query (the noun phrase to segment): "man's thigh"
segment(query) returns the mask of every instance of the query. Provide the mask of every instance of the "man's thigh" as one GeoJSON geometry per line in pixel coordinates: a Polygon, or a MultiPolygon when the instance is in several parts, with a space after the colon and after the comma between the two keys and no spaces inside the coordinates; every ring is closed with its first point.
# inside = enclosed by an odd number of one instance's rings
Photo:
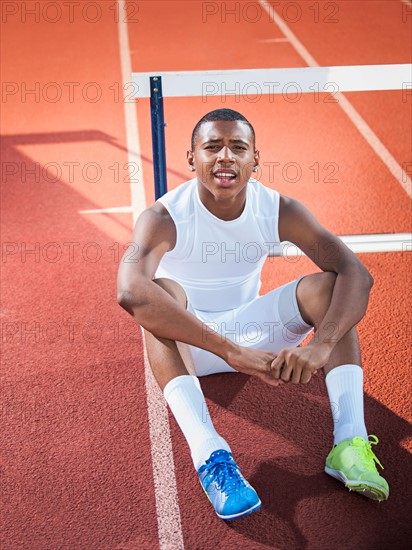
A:
{"type": "MultiPolygon", "coordinates": [[[[211,330],[219,332],[222,336],[222,341],[225,337],[247,348],[267,350],[276,353],[286,347],[297,347],[314,328],[304,321],[299,311],[296,295],[296,289],[302,277],[275,289],[247,304],[236,309],[223,312],[206,312],[195,310],[188,303],[188,309],[204,323],[204,339],[211,330]]],[[[222,359],[212,353],[193,346],[189,346],[193,359],[197,376],[203,376],[223,372],[237,372],[222,359]]]]}

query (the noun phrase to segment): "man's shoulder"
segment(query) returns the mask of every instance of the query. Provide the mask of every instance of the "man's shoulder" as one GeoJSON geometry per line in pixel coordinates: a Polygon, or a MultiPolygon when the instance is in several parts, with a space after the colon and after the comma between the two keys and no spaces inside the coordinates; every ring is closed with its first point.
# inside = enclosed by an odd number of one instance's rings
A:
{"type": "Polygon", "coordinates": [[[294,210],[299,203],[297,200],[292,197],[285,195],[279,193],[279,212],[284,214],[285,215],[286,215],[294,210]]]}
{"type": "Polygon", "coordinates": [[[294,199],[293,199],[290,197],[279,193],[279,211],[282,212],[286,211],[290,208],[292,204],[294,199]]]}
{"type": "Polygon", "coordinates": [[[154,230],[160,230],[170,228],[174,226],[173,220],[169,212],[165,206],[160,202],[156,201],[154,204],[148,207],[141,213],[140,218],[142,219],[142,223],[154,230]]]}
{"type": "Polygon", "coordinates": [[[162,226],[166,228],[171,227],[175,228],[176,223],[180,223],[186,216],[184,215],[188,201],[190,201],[190,197],[195,180],[190,180],[179,185],[174,189],[170,190],[157,200],[153,205],[146,209],[146,216],[150,217],[154,223],[162,226]]]}
{"type": "Polygon", "coordinates": [[[145,210],[146,216],[148,216],[154,219],[158,220],[158,222],[166,222],[170,219],[171,219],[169,212],[165,206],[159,201],[156,201],[156,202],[145,210]]]}

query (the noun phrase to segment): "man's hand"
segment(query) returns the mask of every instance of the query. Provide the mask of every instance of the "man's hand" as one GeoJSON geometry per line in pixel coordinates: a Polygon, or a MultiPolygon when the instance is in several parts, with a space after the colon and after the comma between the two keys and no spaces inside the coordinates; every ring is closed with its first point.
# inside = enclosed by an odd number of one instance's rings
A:
{"type": "Polygon", "coordinates": [[[270,351],[256,350],[236,345],[230,352],[226,360],[231,367],[245,374],[256,376],[272,386],[278,386],[284,383],[279,378],[275,378],[273,369],[271,367],[272,362],[276,358],[276,354],[270,351]]]}
{"type": "Polygon", "coordinates": [[[305,384],[308,383],[312,375],[327,363],[331,353],[331,348],[323,344],[309,344],[304,347],[286,348],[281,350],[274,361],[272,361],[271,366],[272,373],[275,380],[280,380],[284,382],[301,383],[305,384]]]}

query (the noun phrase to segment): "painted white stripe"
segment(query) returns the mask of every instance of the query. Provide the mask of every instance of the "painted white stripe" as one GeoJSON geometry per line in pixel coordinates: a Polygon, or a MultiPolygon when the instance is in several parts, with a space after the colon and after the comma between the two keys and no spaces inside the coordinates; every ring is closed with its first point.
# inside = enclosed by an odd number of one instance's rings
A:
{"type": "Polygon", "coordinates": [[[412,197],[412,181],[406,171],[401,167],[393,156],[377,136],[366,122],[343,94],[337,93],[335,97],[340,106],[361,134],[384,164],[385,164],[389,171],[399,183],[409,197],[412,197]]]}
{"type": "MultiPolygon", "coordinates": [[[[144,354],[144,364],[148,411],[149,428],[156,509],[160,550],[180,550],[184,549],[180,512],[177,496],[177,490],[167,406],[163,396],[152,373],[147,356],[143,330],[142,328],[142,339],[144,354]]],[[[134,103],[124,101],[127,145],[130,162],[138,163],[140,178],[137,183],[130,173],[131,204],[134,224],[140,212],[146,208],[140,146],[138,134],[137,115],[134,103]]],[[[120,14],[119,21],[119,34],[122,75],[124,90],[132,71],[126,18],[122,15],[126,13],[124,0],[117,0],[120,14]]]]}
{"type": "Polygon", "coordinates": [[[184,546],[176,482],[172,445],[169,422],[167,404],[150,367],[147,355],[143,328],[142,336],[144,355],[145,375],[151,447],[153,471],[160,550],[183,550],[184,546]]]}
{"type": "MultiPolygon", "coordinates": [[[[411,81],[412,64],[365,65],[320,67],[317,64],[309,67],[299,68],[272,68],[208,71],[186,71],[174,72],[156,71],[141,73],[132,73],[132,79],[134,86],[133,98],[145,98],[150,97],[150,76],[162,76],[162,89],[164,97],[175,97],[210,96],[252,94],[282,94],[294,84],[301,93],[310,93],[316,91],[358,91],[391,90],[403,89],[407,83],[411,81]]],[[[305,54],[305,60],[314,61],[310,54],[305,54]]],[[[293,36],[287,38],[296,49],[297,47],[293,42],[293,36]]],[[[299,51],[300,54],[303,46],[301,45],[299,51]]]]}
{"type": "Polygon", "coordinates": [[[266,2],[259,0],[259,2],[265,10],[274,21],[279,28],[292,44],[295,49],[304,60],[309,67],[315,67],[319,66],[315,60],[286,24],[282,18],[275,12],[274,7],[266,2]]]}
{"type": "MultiPolygon", "coordinates": [[[[340,106],[361,134],[408,195],[410,198],[412,195],[412,180],[402,168],[366,122],[347,99],[342,95],[341,91],[350,91],[339,87],[339,91],[334,96],[340,106]]],[[[289,40],[291,44],[311,68],[315,69],[320,68],[319,65],[283,20],[276,12],[272,6],[269,7],[267,3],[262,0],[258,1],[268,13],[273,20],[289,40]]],[[[389,65],[392,69],[386,73],[386,78],[391,78],[390,73],[397,67],[403,67],[406,72],[403,74],[399,89],[405,89],[405,85],[411,85],[411,65],[389,65]]],[[[382,87],[373,89],[390,89],[382,87]]]]}
{"type": "Polygon", "coordinates": [[[411,0],[401,0],[401,2],[410,7],[412,7],[412,4],[411,0]]]}
{"type": "Polygon", "coordinates": [[[133,211],[133,207],[131,206],[122,206],[120,207],[114,207],[99,209],[83,210],[79,211],[79,213],[86,214],[90,214],[111,213],[132,213],[133,211]]]}
{"type": "Polygon", "coordinates": [[[265,39],[258,40],[258,42],[263,43],[277,43],[288,42],[288,39],[284,37],[283,38],[279,38],[265,39]]]}
{"type": "MultiPolygon", "coordinates": [[[[367,253],[390,252],[404,252],[402,253],[412,252],[412,233],[396,233],[392,234],[372,234],[356,235],[338,236],[354,253],[367,253]]],[[[281,254],[273,254],[273,256],[283,256],[292,257],[306,255],[294,244],[286,241],[282,246],[281,254]]]]}
{"type": "MultiPolygon", "coordinates": [[[[137,182],[132,181],[137,178],[132,174],[130,174],[130,181],[131,199],[133,215],[133,226],[139,214],[146,208],[146,202],[143,175],[143,170],[137,118],[137,112],[135,103],[128,100],[124,99],[124,107],[126,131],[128,153],[129,169],[137,164],[139,177],[137,182]]],[[[118,28],[119,30],[119,42],[121,62],[121,71],[122,75],[123,89],[125,96],[128,90],[129,79],[132,72],[129,43],[128,32],[125,14],[125,0],[118,0],[118,6],[120,15],[118,28]]]]}

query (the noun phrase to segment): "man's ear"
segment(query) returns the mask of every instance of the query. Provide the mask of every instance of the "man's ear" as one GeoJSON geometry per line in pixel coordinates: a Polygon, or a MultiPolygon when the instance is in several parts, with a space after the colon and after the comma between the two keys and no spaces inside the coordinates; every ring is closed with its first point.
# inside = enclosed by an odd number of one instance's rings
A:
{"type": "Polygon", "coordinates": [[[252,172],[256,172],[255,173],[259,171],[259,164],[260,158],[259,151],[257,150],[255,150],[254,155],[254,166],[252,172]]]}
{"type": "Polygon", "coordinates": [[[258,166],[260,161],[260,154],[258,150],[255,150],[254,155],[254,161],[255,159],[256,166],[258,166]]]}
{"type": "Polygon", "coordinates": [[[190,170],[194,171],[195,167],[194,166],[194,156],[193,151],[189,150],[187,152],[187,157],[188,165],[190,170]]]}

